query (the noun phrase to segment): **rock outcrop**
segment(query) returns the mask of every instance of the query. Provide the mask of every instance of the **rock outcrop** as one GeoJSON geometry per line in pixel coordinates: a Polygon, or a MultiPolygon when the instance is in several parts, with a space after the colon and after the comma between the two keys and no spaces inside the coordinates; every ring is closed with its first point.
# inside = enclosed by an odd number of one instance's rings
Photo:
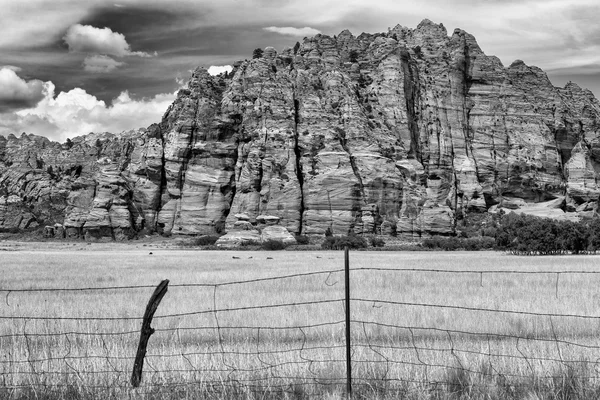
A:
{"type": "Polygon", "coordinates": [[[306,39],[297,47],[279,52],[268,46],[260,58],[238,62],[231,73],[215,77],[198,68],[159,123],[142,130],[117,135],[91,134],[61,145],[33,135],[0,137],[0,227],[26,228],[38,223],[63,225],[67,237],[125,239],[143,230],[176,235],[193,235],[235,232],[242,236],[260,237],[261,225],[282,227],[292,234],[357,233],[395,234],[411,238],[437,234],[453,235],[457,223],[465,214],[505,208],[555,217],[574,218],[596,212],[600,190],[597,181],[600,168],[600,103],[591,93],[572,83],[556,89],[543,71],[518,60],[505,68],[497,57],[485,55],[472,35],[457,28],[450,36],[443,25],[426,20],[413,30],[399,25],[385,33],[353,35],[347,30],[334,37],[320,35],[306,39]]]}

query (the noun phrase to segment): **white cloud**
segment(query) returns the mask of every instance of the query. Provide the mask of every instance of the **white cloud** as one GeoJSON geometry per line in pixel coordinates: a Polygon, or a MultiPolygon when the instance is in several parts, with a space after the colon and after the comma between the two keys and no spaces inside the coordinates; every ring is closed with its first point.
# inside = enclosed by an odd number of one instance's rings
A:
{"type": "Polygon", "coordinates": [[[213,65],[208,68],[208,73],[213,76],[218,75],[224,72],[230,73],[234,68],[230,65],[221,66],[217,66],[213,65]]]}
{"type": "Polygon", "coordinates": [[[35,106],[44,96],[44,85],[42,81],[38,80],[34,80],[26,81],[18,76],[14,69],[5,67],[0,68],[0,111],[11,110],[35,106]]]}
{"type": "Polygon", "coordinates": [[[88,56],[83,60],[84,70],[93,73],[107,73],[115,70],[120,66],[125,65],[125,62],[119,62],[115,60],[110,57],[102,55],[91,55],[93,56],[88,56]]]}
{"type": "Polygon", "coordinates": [[[298,36],[302,37],[311,36],[321,33],[319,30],[313,28],[307,27],[302,28],[288,27],[283,27],[271,26],[263,28],[263,29],[270,32],[278,33],[283,35],[298,36]]]}
{"type": "Polygon", "coordinates": [[[81,88],[77,88],[55,95],[55,85],[51,82],[45,82],[44,87],[44,97],[36,106],[13,113],[0,114],[0,134],[6,135],[10,133],[26,132],[49,137],[53,140],[64,141],[69,138],[86,134],[90,132],[111,132],[115,133],[147,126],[160,121],[164,113],[176,97],[176,93],[159,94],[151,98],[138,100],[132,99],[129,93],[125,91],[112,101],[112,105],[108,105],[103,101],[98,99],[81,88]]]}
{"type": "Polygon", "coordinates": [[[13,71],[17,73],[22,71],[22,68],[18,67],[19,66],[7,65],[2,65],[4,66],[0,66],[0,69],[8,69],[13,71]]]}
{"type": "Polygon", "coordinates": [[[110,55],[121,57],[133,55],[144,57],[152,57],[148,53],[142,52],[132,52],[123,34],[112,31],[109,27],[99,28],[87,25],[75,24],[68,29],[63,39],[68,46],[70,51],[81,53],[88,53],[110,55]]]}

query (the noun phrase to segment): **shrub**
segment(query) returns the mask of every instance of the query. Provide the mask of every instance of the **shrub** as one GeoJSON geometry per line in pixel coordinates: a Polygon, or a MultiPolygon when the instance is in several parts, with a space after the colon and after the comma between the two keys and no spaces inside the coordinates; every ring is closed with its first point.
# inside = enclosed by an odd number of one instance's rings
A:
{"type": "Polygon", "coordinates": [[[459,239],[455,237],[448,237],[434,236],[423,240],[422,244],[424,248],[442,250],[450,251],[459,249],[459,239]]]}
{"type": "Polygon", "coordinates": [[[341,250],[346,247],[354,249],[363,248],[367,248],[367,241],[362,237],[355,235],[351,235],[347,236],[330,236],[326,237],[321,247],[324,249],[335,250],[341,250]]]}
{"type": "Polygon", "coordinates": [[[425,239],[422,244],[424,248],[449,251],[462,250],[474,251],[492,249],[495,247],[495,239],[488,237],[479,237],[469,238],[449,237],[435,236],[431,238],[425,239]]]}
{"type": "Polygon", "coordinates": [[[370,243],[372,247],[384,247],[385,245],[385,241],[381,238],[375,237],[371,237],[370,239],[370,243]]]}
{"type": "Polygon", "coordinates": [[[358,52],[355,50],[351,50],[349,53],[349,58],[350,62],[355,63],[358,61],[358,52]]]}
{"type": "Polygon", "coordinates": [[[265,250],[284,250],[287,246],[283,241],[277,240],[267,240],[262,243],[262,248],[265,250]]]}
{"type": "Polygon", "coordinates": [[[491,237],[476,237],[474,238],[470,238],[464,241],[465,250],[489,250],[494,249],[495,245],[495,240],[491,237]]]}
{"type": "Polygon", "coordinates": [[[481,229],[481,236],[491,237],[494,238],[496,234],[496,228],[494,227],[486,227],[481,229]]]}
{"type": "Polygon", "coordinates": [[[263,49],[259,48],[256,48],[253,52],[253,59],[263,58],[263,53],[264,53],[263,49]]]}
{"type": "Polygon", "coordinates": [[[219,238],[219,236],[213,235],[206,235],[208,236],[203,236],[196,238],[192,243],[196,246],[201,246],[214,245],[219,238]]]}
{"type": "Polygon", "coordinates": [[[417,57],[418,58],[422,58],[423,55],[422,50],[420,46],[415,46],[413,49],[417,57]]]}
{"type": "Polygon", "coordinates": [[[306,245],[310,244],[310,241],[308,236],[302,235],[296,235],[295,238],[297,242],[297,244],[302,245],[306,245]]]}

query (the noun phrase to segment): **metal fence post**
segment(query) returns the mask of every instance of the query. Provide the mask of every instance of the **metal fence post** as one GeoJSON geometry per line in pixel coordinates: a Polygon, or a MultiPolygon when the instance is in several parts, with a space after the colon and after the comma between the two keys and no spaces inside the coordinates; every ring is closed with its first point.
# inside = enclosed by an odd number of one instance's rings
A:
{"type": "Polygon", "coordinates": [[[349,400],[352,396],[352,383],[351,360],[351,341],[350,312],[350,286],[349,249],[347,245],[344,250],[345,258],[345,330],[346,352],[346,371],[347,375],[346,396],[349,400]]]}

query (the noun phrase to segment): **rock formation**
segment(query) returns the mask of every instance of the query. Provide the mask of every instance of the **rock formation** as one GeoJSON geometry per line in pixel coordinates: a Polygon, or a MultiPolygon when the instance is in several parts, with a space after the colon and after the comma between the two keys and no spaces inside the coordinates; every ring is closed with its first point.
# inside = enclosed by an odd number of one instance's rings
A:
{"type": "Polygon", "coordinates": [[[450,37],[443,25],[426,20],[413,30],[399,25],[385,33],[353,35],[347,30],[336,36],[319,35],[306,39],[297,47],[279,52],[267,46],[261,58],[237,62],[232,73],[215,77],[198,68],[159,123],[137,131],[120,134],[91,134],[62,145],[34,135],[0,137],[0,227],[28,228],[36,224],[61,224],[68,237],[124,239],[142,230],[164,234],[189,235],[252,231],[262,224],[286,228],[291,234],[372,233],[419,237],[435,234],[453,234],[458,222],[471,212],[491,212],[503,208],[535,211],[538,215],[572,218],[596,213],[600,188],[597,182],[600,166],[600,102],[589,92],[570,82],[565,88],[555,88],[543,71],[518,60],[505,68],[497,57],[484,55],[473,36],[457,28],[450,37]]]}

